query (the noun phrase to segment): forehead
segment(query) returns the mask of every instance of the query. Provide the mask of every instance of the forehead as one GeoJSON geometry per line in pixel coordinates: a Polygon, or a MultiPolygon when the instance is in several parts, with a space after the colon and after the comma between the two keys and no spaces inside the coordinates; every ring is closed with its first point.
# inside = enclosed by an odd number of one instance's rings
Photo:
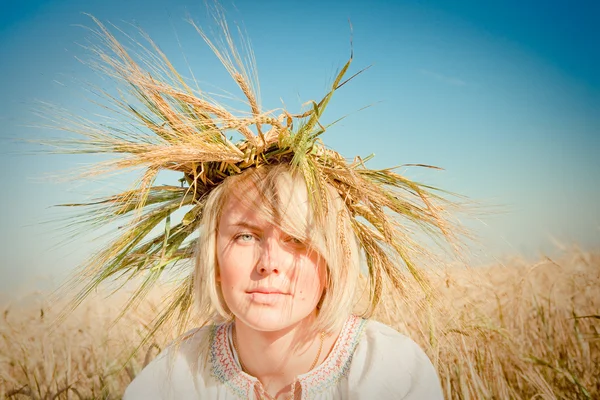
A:
{"type": "Polygon", "coordinates": [[[219,226],[226,226],[238,224],[241,222],[250,222],[255,224],[265,219],[260,216],[261,213],[257,212],[256,208],[249,205],[244,202],[238,201],[235,198],[229,197],[226,201],[222,209],[220,218],[219,219],[219,226]]]}
{"type": "Polygon", "coordinates": [[[248,180],[237,182],[231,186],[224,200],[218,225],[230,225],[245,222],[261,225],[268,224],[279,226],[287,230],[295,228],[306,229],[311,225],[312,215],[304,182],[298,179],[294,180],[289,174],[279,174],[275,178],[265,181],[256,181],[248,180]]]}

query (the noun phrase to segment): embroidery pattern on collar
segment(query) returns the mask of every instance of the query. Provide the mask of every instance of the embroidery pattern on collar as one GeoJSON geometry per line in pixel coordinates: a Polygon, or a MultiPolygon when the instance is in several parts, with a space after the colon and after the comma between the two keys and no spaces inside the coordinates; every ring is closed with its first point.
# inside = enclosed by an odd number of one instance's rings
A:
{"type": "Polygon", "coordinates": [[[298,377],[298,380],[302,388],[302,399],[310,399],[338,384],[338,382],[348,374],[355,350],[362,336],[367,320],[356,316],[352,315],[345,324],[330,354],[322,364],[313,370],[298,377]]]}
{"type": "Polygon", "coordinates": [[[240,371],[231,353],[227,333],[229,324],[221,324],[213,327],[211,331],[210,344],[210,356],[212,367],[212,375],[217,381],[226,386],[240,399],[249,399],[253,387],[255,382],[251,380],[249,376],[240,371]]]}
{"type": "MultiPolygon", "coordinates": [[[[303,399],[312,398],[338,384],[340,380],[346,376],[349,370],[354,352],[364,330],[367,320],[356,316],[351,315],[345,323],[331,352],[322,364],[305,374],[298,376],[297,381],[301,386],[303,399]]],[[[228,334],[230,323],[213,327],[210,340],[211,346],[211,353],[212,374],[220,383],[226,386],[240,399],[248,399],[258,381],[257,379],[243,372],[239,367],[233,356],[229,345],[228,334]]]]}

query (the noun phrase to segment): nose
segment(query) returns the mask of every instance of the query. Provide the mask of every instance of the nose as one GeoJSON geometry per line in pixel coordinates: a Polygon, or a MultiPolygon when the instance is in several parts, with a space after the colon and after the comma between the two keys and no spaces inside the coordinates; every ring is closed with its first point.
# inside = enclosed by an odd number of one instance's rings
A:
{"type": "Polygon", "coordinates": [[[265,276],[272,274],[280,274],[285,261],[285,251],[282,247],[282,245],[277,238],[269,238],[263,242],[260,250],[261,252],[258,258],[257,267],[257,271],[260,275],[265,276]]]}

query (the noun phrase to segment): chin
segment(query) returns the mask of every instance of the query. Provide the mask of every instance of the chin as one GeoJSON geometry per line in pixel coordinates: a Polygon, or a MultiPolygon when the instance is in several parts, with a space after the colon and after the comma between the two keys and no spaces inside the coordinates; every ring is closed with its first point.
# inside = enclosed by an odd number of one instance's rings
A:
{"type": "Polygon", "coordinates": [[[284,310],[280,307],[253,305],[251,310],[234,314],[242,323],[255,330],[269,332],[282,330],[296,325],[315,312],[307,309],[305,313],[300,310],[296,310],[290,313],[289,310],[284,310]]]}

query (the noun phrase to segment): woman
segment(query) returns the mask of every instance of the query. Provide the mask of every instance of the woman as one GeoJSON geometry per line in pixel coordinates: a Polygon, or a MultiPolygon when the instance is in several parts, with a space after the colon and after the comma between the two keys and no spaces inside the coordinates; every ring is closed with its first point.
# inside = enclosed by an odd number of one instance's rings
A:
{"type": "Polygon", "coordinates": [[[450,238],[452,232],[443,211],[444,200],[431,189],[411,181],[391,169],[371,170],[360,157],[350,162],[321,143],[319,137],[325,130],[320,119],[333,94],[349,80],[343,81],[351,60],[343,67],[326,96],[301,114],[263,112],[260,108],[253,74],[238,53],[223,22],[226,49],[219,49],[197,28],[219,57],[246,98],[251,112],[240,117],[198,91],[192,90],[154,43],[140,47],[140,57],[121,45],[97,20],[103,44],[91,50],[99,57],[100,70],[115,78],[134,99],[107,97],[109,108],[132,117],[117,126],[74,117],[72,130],[81,133],[87,139],[67,142],[77,152],[111,153],[120,156],[103,163],[97,172],[144,168],[144,172],[132,189],[93,203],[93,223],[133,215],[128,224],[120,225],[121,236],[91,260],[81,279],[87,283],[76,303],[107,279],[144,277],[130,304],[138,302],[170,267],[195,256],[195,273],[184,280],[155,322],[150,335],[169,319],[186,326],[194,298],[200,327],[180,337],[137,376],[125,392],[125,399],[257,398],[261,399],[442,399],[440,384],[431,362],[414,342],[389,327],[367,318],[383,307],[390,313],[402,296],[406,274],[417,279],[429,300],[431,292],[410,254],[424,251],[413,238],[415,227],[450,238]],[[183,173],[182,186],[153,185],[158,174],[165,170],[183,173]],[[171,216],[183,207],[189,208],[183,219],[171,225],[171,216]],[[229,138],[234,131],[243,138],[235,143],[229,138]]]}
{"type": "Polygon", "coordinates": [[[225,322],[192,331],[165,351],[140,373],[125,392],[125,400],[157,398],[190,399],[202,398],[213,399],[443,399],[441,388],[435,370],[422,350],[410,339],[382,324],[352,315],[357,280],[360,273],[359,252],[345,204],[333,188],[327,187],[327,210],[319,224],[311,210],[305,182],[287,163],[250,169],[239,175],[230,177],[210,194],[201,225],[196,271],[196,291],[202,308],[209,304],[213,319],[225,322]]]}

